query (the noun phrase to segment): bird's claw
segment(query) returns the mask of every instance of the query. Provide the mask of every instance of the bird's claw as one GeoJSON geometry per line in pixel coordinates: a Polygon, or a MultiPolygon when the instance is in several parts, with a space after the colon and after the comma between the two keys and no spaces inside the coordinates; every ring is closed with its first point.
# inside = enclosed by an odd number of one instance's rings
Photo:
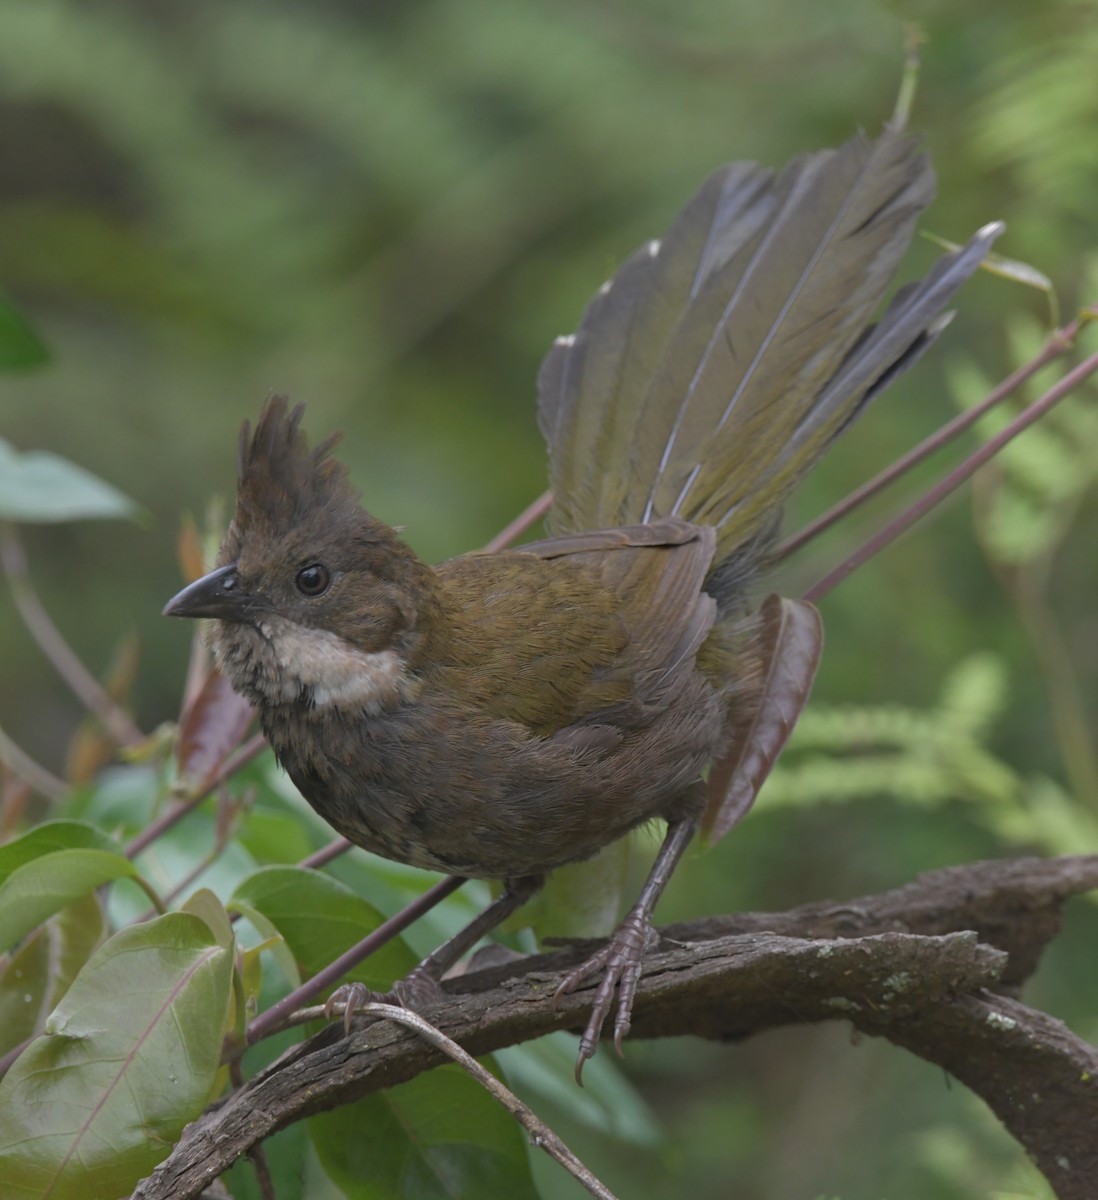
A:
{"type": "Polygon", "coordinates": [[[622,1054],[622,1043],[630,1029],[633,1004],[638,983],[642,973],[644,955],[655,935],[649,919],[636,913],[631,913],[602,948],[579,966],[568,973],[558,986],[554,995],[554,1003],[590,978],[601,975],[588,1022],[580,1041],[575,1073],[577,1082],[582,1086],[582,1073],[585,1063],[594,1056],[606,1020],[614,1001],[615,991],[618,999],[613,1038],[617,1054],[622,1054]]]}
{"type": "Polygon", "coordinates": [[[395,982],[389,992],[381,993],[372,990],[360,982],[347,983],[336,988],[326,1002],[324,1008],[326,1020],[334,1020],[341,1012],[345,1035],[350,1035],[353,1030],[353,1021],[357,1010],[368,1003],[390,1004],[416,1011],[429,1007],[443,998],[442,989],[433,975],[420,964],[403,979],[395,982]]]}
{"type": "Polygon", "coordinates": [[[373,992],[360,982],[352,982],[338,986],[325,1003],[324,1010],[326,1019],[333,1020],[341,1013],[345,1037],[352,1033],[353,1020],[357,1009],[367,1003],[388,999],[373,992]]]}

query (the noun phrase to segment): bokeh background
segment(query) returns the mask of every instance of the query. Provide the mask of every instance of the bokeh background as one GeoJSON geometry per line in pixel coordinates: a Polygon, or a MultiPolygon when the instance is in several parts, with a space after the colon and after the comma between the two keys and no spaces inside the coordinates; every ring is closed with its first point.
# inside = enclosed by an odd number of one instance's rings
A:
{"type": "MultiPolygon", "coordinates": [[[[1009,222],[1001,250],[1049,274],[1069,317],[1096,282],[1098,11],[1089,0],[874,3],[723,0],[327,0],[218,3],[214,0],[0,0],[0,285],[33,323],[53,356],[39,371],[0,377],[0,437],[67,456],[131,494],[150,514],[146,523],[42,526],[23,531],[33,577],[48,608],[89,666],[102,671],[124,635],[141,638],[134,713],[149,730],[176,714],[190,632],[157,615],[180,581],[174,549],[182,513],[205,521],[212,497],[231,502],[236,430],[272,390],[307,403],[310,431],[346,430],[343,453],[371,508],[432,561],[479,545],[544,488],[544,460],[533,413],[536,366],[554,336],[573,328],[589,294],[637,244],[660,231],[710,169],[731,157],[773,164],[879,125],[891,111],[900,76],[904,21],[918,22],[927,38],[912,125],[925,134],[941,183],[925,227],[958,241],[992,217],[1009,222]]],[[[683,869],[660,912],[668,920],[735,908],[772,908],[902,884],[922,869],[1023,850],[1095,849],[1085,746],[1067,764],[1053,711],[1068,702],[1093,755],[1098,641],[1095,493],[1079,485],[1055,526],[1056,555],[1040,567],[1042,606],[1035,626],[967,496],[903,540],[825,601],[828,647],[815,701],[841,723],[842,704],[909,715],[934,710],[952,682],[983,695],[986,758],[1013,780],[1008,819],[990,818],[985,788],[889,786],[886,774],[825,799],[793,774],[727,843],[683,869]],[[1051,629],[1072,676],[1057,700],[1038,641],[1051,629]],[[1057,835],[1042,830],[1040,799],[1055,794],[1057,835]]],[[[885,1044],[854,1043],[842,1026],[780,1031],[742,1046],[630,1045],[625,1068],[659,1124],[628,1142],[576,1125],[565,1100],[548,1116],[621,1195],[797,1199],[825,1195],[907,1200],[1042,1194],[1023,1157],[963,1088],[885,1044]]],[[[1043,294],[983,275],[964,289],[959,317],[936,350],[842,443],[798,499],[789,525],[817,511],[948,417],[961,397],[1004,375],[1050,323],[1043,294]]],[[[58,772],[80,711],[33,646],[0,588],[0,724],[28,753],[58,772]]],[[[1091,1039],[1098,1035],[1098,919],[1079,901],[1030,995],[1091,1039]]],[[[791,593],[811,581],[889,509],[888,502],[807,550],[781,579],[791,593]]],[[[937,251],[926,242],[912,248],[908,272],[925,271],[937,251]]],[[[579,1190],[546,1170],[543,1194],[569,1198],[579,1190]]]]}

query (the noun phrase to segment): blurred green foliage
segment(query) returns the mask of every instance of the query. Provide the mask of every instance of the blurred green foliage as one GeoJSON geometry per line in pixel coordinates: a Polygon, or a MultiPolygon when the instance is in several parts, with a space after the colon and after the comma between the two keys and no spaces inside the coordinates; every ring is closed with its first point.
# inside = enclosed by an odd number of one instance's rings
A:
{"type": "MultiPolygon", "coordinates": [[[[186,635],[157,615],[180,581],[174,551],[180,516],[231,492],[236,429],[272,389],[309,403],[309,430],[346,429],[345,456],[370,506],[432,560],[479,545],[545,486],[533,401],[536,365],[554,335],[571,329],[592,290],[635,245],[659,231],[705,174],[729,157],[777,163],[887,117],[900,73],[902,20],[919,21],[928,39],[912,126],[925,132],[941,183],[927,226],[956,241],[995,216],[1009,222],[1001,250],[1048,273],[1068,315],[1094,294],[1098,22],[1092,0],[867,3],[628,0],[422,0],[220,3],[215,0],[0,0],[0,284],[53,353],[49,367],[0,379],[0,435],[18,450],[51,450],[113,483],[155,515],[155,525],[41,525],[24,534],[33,576],[47,607],[93,670],[105,669],[120,635],[137,629],[143,645],[134,711],[147,730],[175,716],[186,665],[186,635]]],[[[1023,849],[1093,849],[1097,797],[1084,786],[1098,722],[1097,501],[1086,455],[1064,456],[1093,435],[1093,391],[1069,418],[979,486],[977,506],[957,502],[826,599],[828,644],[812,710],[775,785],[735,836],[679,873],[660,911],[665,920],[735,907],[772,908],[902,883],[920,869],[1023,849]],[[832,805],[812,741],[832,753],[849,741],[832,805]]],[[[874,1043],[851,1047],[841,1027],[774,1033],[744,1046],[629,1045],[626,1066],[666,1129],[662,1141],[617,1140],[572,1111],[568,1092],[546,1116],[620,1193],[639,1200],[676,1193],[786,1200],[819,1194],[914,1200],[1045,1194],[1022,1157],[977,1103],[930,1068],[874,1043]]],[[[789,521],[817,512],[1033,352],[1047,309],[1039,295],[986,278],[965,288],[959,317],[932,355],[893,390],[812,478],[789,521]]],[[[56,773],[81,713],[28,638],[5,592],[0,594],[0,727],[56,773]]],[[[1031,995],[1090,1039],[1098,1035],[1095,911],[1080,904],[1031,995]]],[[[814,580],[887,505],[802,553],[779,580],[790,594],[814,580]]],[[[569,1198],[579,1190],[538,1162],[542,1195],[569,1198]]],[[[912,273],[937,252],[915,248],[912,273]]]]}

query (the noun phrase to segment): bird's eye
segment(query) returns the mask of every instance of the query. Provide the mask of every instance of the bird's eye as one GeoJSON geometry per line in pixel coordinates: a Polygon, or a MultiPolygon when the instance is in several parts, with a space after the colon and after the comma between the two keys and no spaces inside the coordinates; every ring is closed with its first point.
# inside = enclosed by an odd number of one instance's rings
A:
{"type": "Polygon", "coordinates": [[[297,574],[295,582],[300,593],[308,597],[315,597],[324,593],[329,586],[332,577],[327,567],[320,563],[313,563],[301,569],[297,574]]]}

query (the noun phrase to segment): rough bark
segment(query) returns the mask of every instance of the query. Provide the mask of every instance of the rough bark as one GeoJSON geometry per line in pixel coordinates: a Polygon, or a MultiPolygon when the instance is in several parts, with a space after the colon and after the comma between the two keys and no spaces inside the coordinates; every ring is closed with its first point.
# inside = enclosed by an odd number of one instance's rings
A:
{"type": "MultiPolygon", "coordinates": [[[[682,1035],[729,1040],[788,1023],[845,1019],[864,1033],[885,1038],[946,1069],[983,1098],[1032,1157],[1062,1200],[1087,1200],[1098,1172],[1098,1053],[1056,1020],[1023,1004],[1011,995],[1035,968],[1042,949],[1059,929],[1062,904],[1074,894],[1098,887],[1098,855],[1046,860],[1030,859],[980,863],[927,874],[902,889],[842,903],[814,904],[780,914],[742,914],[669,927],[648,960],[636,999],[631,1037],[682,1035]]],[[[135,1200],[185,1200],[199,1193],[251,1146],[292,1122],[411,1078],[444,1060],[411,1032],[376,1021],[346,1038],[336,1025],[303,1043],[190,1126],[170,1156],[133,1193],[135,1200]]],[[[479,1055],[556,1030],[583,1028],[593,989],[586,988],[551,1005],[556,982],[591,946],[578,945],[446,981],[447,998],[424,1015],[467,1050],[479,1055]]]]}

